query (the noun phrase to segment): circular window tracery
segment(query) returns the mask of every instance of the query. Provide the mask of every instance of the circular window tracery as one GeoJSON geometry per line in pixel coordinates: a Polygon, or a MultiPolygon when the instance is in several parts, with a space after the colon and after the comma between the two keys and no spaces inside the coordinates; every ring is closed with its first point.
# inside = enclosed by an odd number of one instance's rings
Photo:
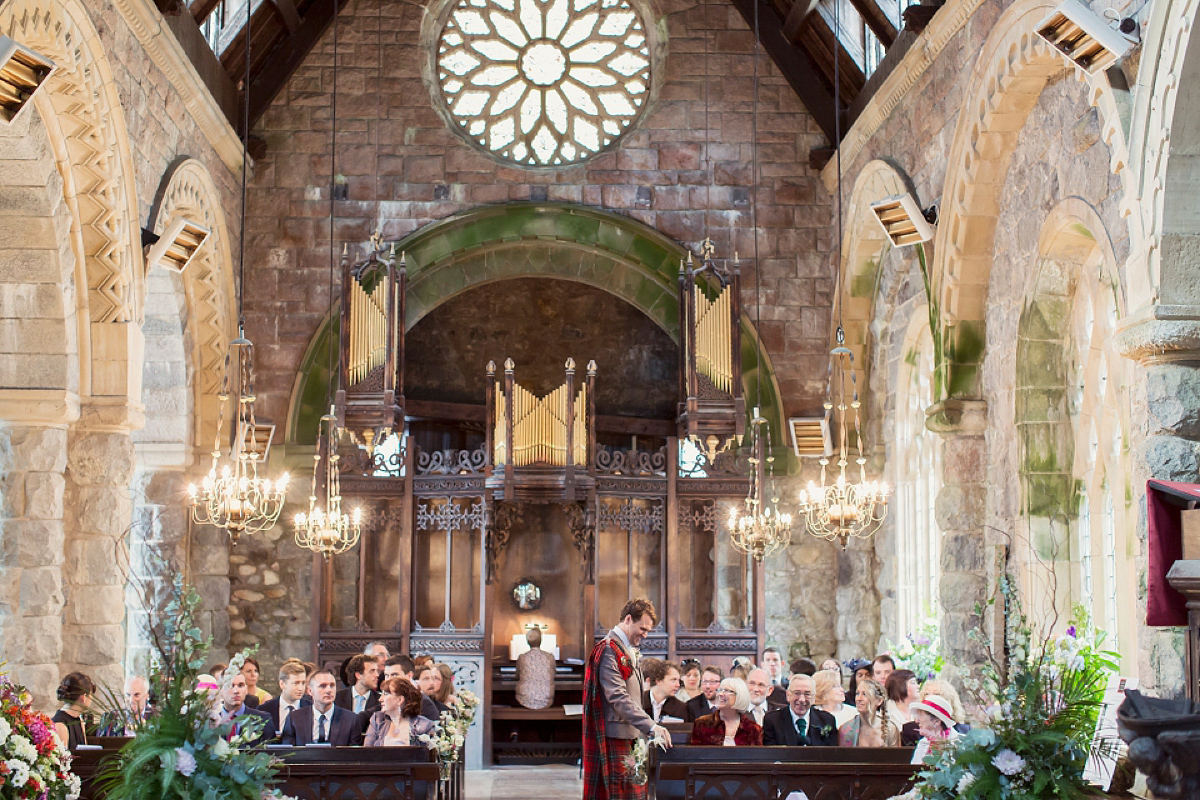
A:
{"type": "Polygon", "coordinates": [[[525,166],[554,166],[580,162],[612,145],[638,117],[649,93],[651,60],[642,18],[626,0],[459,0],[450,12],[439,39],[435,67],[444,102],[452,119],[472,141],[498,156],[525,166]]]}

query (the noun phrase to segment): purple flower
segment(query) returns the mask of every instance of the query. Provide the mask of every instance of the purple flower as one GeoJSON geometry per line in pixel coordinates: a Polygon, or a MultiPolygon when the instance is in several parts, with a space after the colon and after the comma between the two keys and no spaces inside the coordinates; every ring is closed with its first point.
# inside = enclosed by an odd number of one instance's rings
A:
{"type": "Polygon", "coordinates": [[[197,763],[193,753],[183,748],[175,748],[176,761],[175,770],[185,777],[190,777],[195,771],[197,767],[197,763]]]}
{"type": "Polygon", "coordinates": [[[1076,626],[1072,624],[1067,629],[1066,633],[1073,638],[1077,637],[1077,631],[1076,626]]]}

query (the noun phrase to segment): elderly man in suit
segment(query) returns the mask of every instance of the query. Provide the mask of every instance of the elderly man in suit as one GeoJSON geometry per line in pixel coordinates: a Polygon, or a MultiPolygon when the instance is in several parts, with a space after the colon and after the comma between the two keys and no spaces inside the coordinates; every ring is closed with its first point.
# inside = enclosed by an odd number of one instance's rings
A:
{"type": "Polygon", "coordinates": [[[670,747],[670,736],[643,709],[641,704],[645,683],[638,665],[638,647],[658,619],[653,605],[645,598],[628,601],[620,613],[620,621],[593,650],[588,660],[584,681],[583,754],[583,800],[644,800],[647,786],[634,781],[632,751],[633,741],[639,737],[652,737],[670,747]]]}
{"type": "MultiPolygon", "coordinates": [[[[364,734],[363,718],[351,711],[333,704],[337,685],[335,676],[327,670],[318,670],[309,678],[309,689],[314,702],[310,705],[301,707],[292,712],[284,724],[282,742],[287,745],[304,746],[311,744],[328,744],[336,747],[362,745],[364,734]]],[[[370,663],[373,667],[376,663],[371,659],[370,663]]]]}
{"type": "Polygon", "coordinates": [[[219,724],[231,723],[230,737],[254,730],[254,737],[248,744],[252,747],[264,745],[272,740],[275,735],[273,723],[269,715],[246,705],[245,701],[248,693],[248,684],[243,673],[237,672],[221,690],[222,711],[219,720],[219,724]],[[258,728],[254,729],[254,720],[260,721],[258,728]]]}
{"type": "Polygon", "coordinates": [[[767,713],[785,707],[786,703],[779,703],[770,701],[771,686],[769,673],[765,669],[755,668],[748,673],[746,683],[750,698],[750,703],[748,711],[754,718],[756,723],[762,728],[767,713]]]}
{"type": "Polygon", "coordinates": [[[835,718],[829,713],[813,706],[815,683],[812,677],[804,675],[795,675],[791,679],[787,692],[788,706],[768,713],[764,716],[763,735],[763,744],[777,746],[838,746],[838,730],[835,718]]]}

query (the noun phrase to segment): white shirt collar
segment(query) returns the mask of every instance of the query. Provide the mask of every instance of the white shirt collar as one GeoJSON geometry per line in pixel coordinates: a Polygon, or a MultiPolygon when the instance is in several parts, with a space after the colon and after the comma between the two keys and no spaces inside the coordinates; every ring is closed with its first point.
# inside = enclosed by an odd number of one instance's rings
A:
{"type": "Polygon", "coordinates": [[[634,649],[624,631],[618,626],[612,629],[613,633],[618,637],[627,651],[631,653],[634,649]]]}

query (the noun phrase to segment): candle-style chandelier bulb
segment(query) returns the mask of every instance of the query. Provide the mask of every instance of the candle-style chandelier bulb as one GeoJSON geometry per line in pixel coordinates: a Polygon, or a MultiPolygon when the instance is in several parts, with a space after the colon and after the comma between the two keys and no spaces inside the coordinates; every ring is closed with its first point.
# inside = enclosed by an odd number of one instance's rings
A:
{"type": "Polygon", "coordinates": [[[231,341],[225,361],[216,434],[210,468],[198,488],[194,483],[187,488],[193,521],[198,524],[209,524],[226,530],[234,542],[244,533],[255,533],[269,529],[275,524],[282,510],[289,480],[287,472],[275,481],[258,475],[258,467],[265,457],[265,449],[256,438],[255,401],[253,381],[253,344],[242,335],[231,341]],[[223,452],[222,433],[225,408],[232,395],[231,383],[236,383],[237,407],[228,456],[223,452]]]}

